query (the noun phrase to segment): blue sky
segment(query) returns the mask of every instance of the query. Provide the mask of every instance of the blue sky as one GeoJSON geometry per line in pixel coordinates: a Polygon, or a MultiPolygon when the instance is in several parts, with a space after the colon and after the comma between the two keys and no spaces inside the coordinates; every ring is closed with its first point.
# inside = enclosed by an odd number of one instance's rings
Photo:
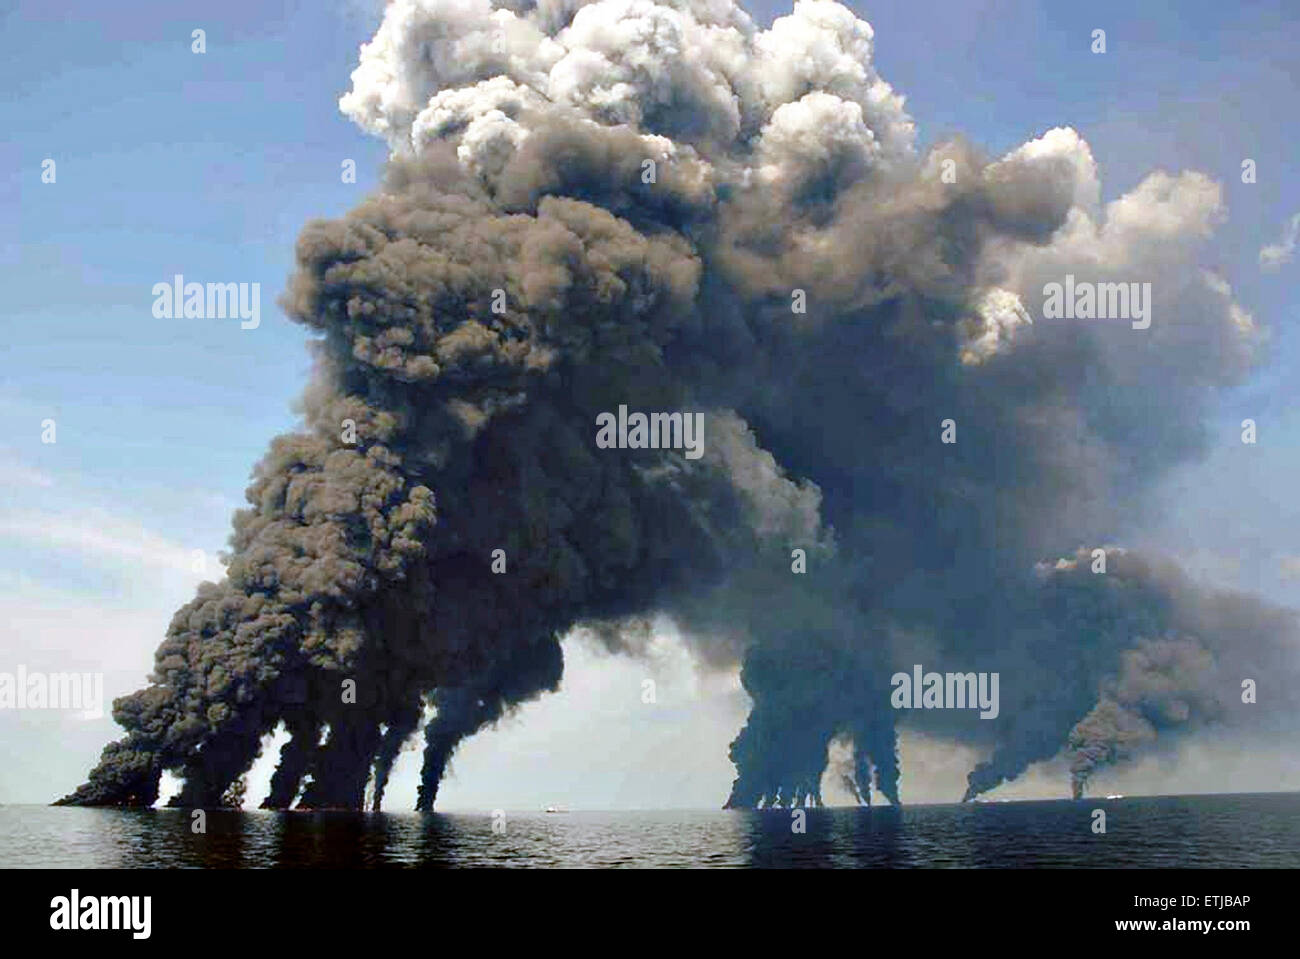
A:
{"type": "MultiPolygon", "coordinates": [[[[272,436],[294,425],[292,403],[307,379],[306,336],[273,306],[291,269],[294,239],[306,219],[344,213],[376,182],[386,149],[337,113],[360,43],[371,35],[379,13],[363,0],[201,3],[16,0],[0,15],[5,141],[0,148],[0,281],[5,291],[0,398],[0,668],[103,669],[109,698],[139,686],[169,619],[197,582],[193,550],[216,556],[253,464],[272,436]],[[151,315],[151,287],[177,273],[192,280],[261,283],[263,314],[260,328],[241,331],[238,320],[158,320],[151,315]],[[206,30],[207,53],[191,53],[191,30],[206,30]],[[356,160],[357,184],[340,182],[343,160],[356,160]],[[40,182],[45,158],[58,164],[55,184],[40,182]],[[45,419],[56,420],[57,442],[40,442],[45,419]]],[[[1213,422],[1216,445],[1209,458],[1171,479],[1166,509],[1139,538],[1177,552],[1200,573],[1289,602],[1297,581],[1284,576],[1285,557],[1300,555],[1291,488],[1300,460],[1300,410],[1295,379],[1300,262],[1263,274],[1256,257],[1300,208],[1295,152],[1300,130],[1300,8],[1293,3],[889,1],[848,4],[875,27],[877,69],[906,97],[924,144],[958,131],[997,155],[1054,126],[1074,125],[1099,162],[1104,200],[1114,199],[1154,168],[1201,170],[1222,182],[1229,215],[1207,252],[1206,264],[1224,271],[1242,304],[1273,332],[1271,359],[1249,385],[1225,397],[1213,422]],[[1261,424],[1258,447],[1238,443],[1239,422],[1249,415],[1261,424]],[[1257,183],[1240,183],[1240,163],[1247,156],[1258,163],[1257,183]],[[1106,30],[1107,54],[1088,50],[1095,28],[1106,30]]],[[[746,709],[733,681],[698,678],[670,647],[655,664],[607,663],[573,643],[565,691],[467,745],[442,796],[448,808],[528,808],[556,800],[577,807],[716,806],[733,775],[724,752],[746,709]],[[660,677],[661,709],[640,708],[640,679],[660,677]]],[[[110,720],[0,713],[0,802],[45,802],[75,785],[116,729],[110,720]]],[[[947,767],[938,752],[933,780],[910,784],[914,798],[948,799],[947,767]]],[[[391,791],[398,808],[414,796],[414,763],[404,765],[391,791]]],[[[749,8],[763,21],[787,8],[766,0],[749,8]]]]}

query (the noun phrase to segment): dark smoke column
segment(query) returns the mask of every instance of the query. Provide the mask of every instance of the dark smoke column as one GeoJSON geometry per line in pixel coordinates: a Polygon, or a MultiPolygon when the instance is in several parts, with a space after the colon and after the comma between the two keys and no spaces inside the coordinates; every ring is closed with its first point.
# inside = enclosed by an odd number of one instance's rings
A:
{"type": "Polygon", "coordinates": [[[731,475],[759,455],[748,436],[696,460],[675,449],[600,450],[594,445],[596,415],[624,404],[681,410],[689,392],[669,367],[646,365],[694,315],[699,265],[686,244],[674,235],[647,236],[591,203],[549,197],[508,213],[437,150],[431,157],[394,164],[383,192],[343,221],[310,224],[298,244],[299,269],[284,303],[291,317],[319,332],[317,374],[305,397],[306,431],[275,440],[236,518],[228,575],[178,612],[156,657],[152,686],[116,703],[114,715],[129,735],[108,749],[87,783],[62,802],[87,805],[150,804],[163,768],[182,773],[178,805],[215,806],[257,756],[261,741],[282,722],[291,731],[265,805],[285,809],[302,790],[301,807],[360,809],[372,768],[378,797],[397,751],[427,700],[437,712],[427,728],[420,806],[428,809],[457,743],[522,701],[557,687],[562,670],[558,636],[586,618],[614,620],[670,605],[673,596],[717,582],[734,559],[764,554],[754,493],[731,475]],[[499,290],[509,292],[507,312],[492,311],[499,290]],[[346,680],[356,683],[356,703],[340,695],[346,680]],[[500,549],[508,567],[494,573],[491,556],[500,549]]]}
{"type": "MultiPolygon", "coordinates": [[[[151,687],[114,702],[114,719],[129,732],[124,740],[107,748],[86,784],[60,802],[78,805],[148,805],[155,801],[163,768],[180,771],[185,783],[174,804],[212,807],[258,756],[261,740],[283,719],[296,729],[302,725],[300,701],[308,696],[320,708],[339,699],[341,678],[357,677],[360,684],[377,682],[366,675],[358,654],[366,629],[358,610],[376,594],[403,581],[411,559],[423,553],[420,539],[434,524],[433,496],[426,487],[409,485],[397,470],[398,457],[381,442],[348,449],[327,438],[323,426],[318,433],[280,437],[258,468],[247,497],[251,507],[236,514],[227,579],[202,585],[196,598],[176,613],[156,657],[151,687]]],[[[300,731],[286,753],[286,770],[316,752],[300,731]]],[[[348,724],[340,713],[325,748],[340,748],[348,724]]],[[[287,786],[281,786],[272,800],[283,803],[287,786]]]]}

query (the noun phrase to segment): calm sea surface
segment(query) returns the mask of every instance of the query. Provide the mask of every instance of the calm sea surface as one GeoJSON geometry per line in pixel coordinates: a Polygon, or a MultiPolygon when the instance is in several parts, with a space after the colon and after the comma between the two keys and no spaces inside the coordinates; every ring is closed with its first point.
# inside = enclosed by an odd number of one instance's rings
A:
{"type": "Polygon", "coordinates": [[[1300,867],[1300,794],[1263,794],[914,806],[896,808],[807,810],[806,833],[793,833],[790,811],[709,811],[506,813],[504,833],[494,833],[492,814],[395,814],[209,812],[206,835],[192,833],[189,813],[178,810],[122,810],[0,806],[0,867],[409,867],[416,866],[631,867],[1300,867]],[[1092,809],[1106,810],[1106,835],[1092,833],[1092,809]]]}

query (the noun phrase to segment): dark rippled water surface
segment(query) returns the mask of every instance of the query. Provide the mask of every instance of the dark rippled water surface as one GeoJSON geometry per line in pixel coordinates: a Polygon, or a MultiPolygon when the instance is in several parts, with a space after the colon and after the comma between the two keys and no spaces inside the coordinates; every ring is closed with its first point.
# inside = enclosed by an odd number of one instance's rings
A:
{"type": "Polygon", "coordinates": [[[207,813],[207,834],[192,833],[190,813],[178,810],[104,810],[22,806],[0,807],[0,867],[317,867],[352,868],[438,866],[598,867],[1217,867],[1300,867],[1300,794],[1235,795],[891,807],[807,811],[806,833],[793,833],[790,811],[710,811],[506,813],[504,833],[494,833],[492,814],[207,813]],[[1092,833],[1092,809],[1107,812],[1106,835],[1092,833]]]}

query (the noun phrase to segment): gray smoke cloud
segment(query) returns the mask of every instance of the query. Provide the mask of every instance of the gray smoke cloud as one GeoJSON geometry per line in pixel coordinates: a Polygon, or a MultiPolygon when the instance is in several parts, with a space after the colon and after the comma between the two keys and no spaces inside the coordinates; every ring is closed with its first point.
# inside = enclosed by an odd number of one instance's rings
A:
{"type": "Polygon", "coordinates": [[[290,732],[264,805],[360,808],[370,781],[378,809],[393,762],[429,704],[419,808],[429,809],[457,743],[561,680],[560,634],[587,625],[613,649],[636,655],[651,614],[669,615],[706,666],[739,667],[754,710],[730,749],[737,771],[728,806],[818,803],[829,742],[852,740],[852,787],[899,801],[898,722],[986,747],[991,757],[971,772],[968,799],[1069,747],[1078,789],[1097,764],[1120,758],[1133,728],[1190,728],[1221,716],[1244,648],[1272,683],[1297,675],[1291,619],[1247,598],[1206,598],[1166,566],[1112,549],[1106,574],[1092,573],[1087,553],[1044,569],[1041,562],[1123,534],[1164,472],[1205,448],[1204,418],[1217,393],[1248,374],[1262,338],[1224,280],[1196,263],[1223,210],[1218,187],[1202,175],[1156,173],[1104,208],[1090,150],[1072,129],[1055,129],[996,160],[960,139],[920,152],[902,98],[874,71],[872,28],[831,0],[804,0],[764,30],[729,0],[511,2],[392,0],[340,109],[394,152],[382,189],[343,218],[305,226],[283,308],[318,337],[300,432],[274,440],[235,518],[226,580],[205,586],[173,619],[147,689],[117,701],[113,716],[128,731],[66,803],[150,804],[164,768],[184,775],[177,805],[217,805],[280,723],[290,732]],[[927,669],[1001,672],[1004,703],[995,722],[947,710],[901,715],[889,706],[889,676],[920,661],[927,669]],[[1141,332],[1123,320],[1036,320],[1043,285],[1069,273],[1086,282],[1150,282],[1154,323],[1141,332]],[[704,454],[596,447],[596,416],[620,408],[704,413],[704,454]],[[793,549],[805,550],[807,573],[792,572],[793,549]],[[956,443],[939,441],[944,420],[955,423],[956,443]]]}

